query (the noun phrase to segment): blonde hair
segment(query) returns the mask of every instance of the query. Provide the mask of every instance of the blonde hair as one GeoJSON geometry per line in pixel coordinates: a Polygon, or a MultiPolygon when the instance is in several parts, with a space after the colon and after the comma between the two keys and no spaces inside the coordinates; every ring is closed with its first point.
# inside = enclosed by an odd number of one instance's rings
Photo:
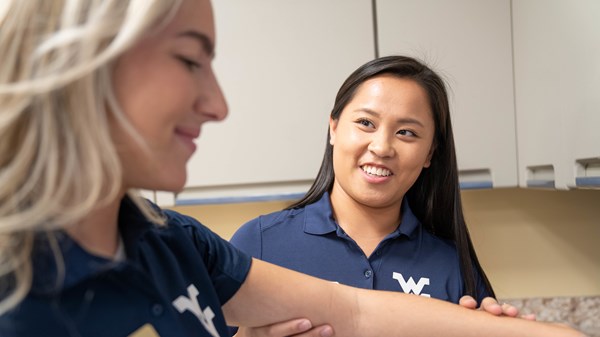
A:
{"type": "MultiPolygon", "coordinates": [[[[35,233],[50,232],[78,222],[95,208],[117,198],[121,188],[122,178],[121,166],[108,126],[109,113],[135,136],[135,131],[125,118],[115,99],[111,82],[111,72],[115,59],[153,29],[170,20],[183,0],[2,0],[0,7],[0,117],[0,294],[9,294],[0,300],[0,315],[21,301],[30,289],[32,279],[31,254],[35,233]]],[[[149,219],[161,224],[161,218],[131,190],[128,194],[149,219]]]]}

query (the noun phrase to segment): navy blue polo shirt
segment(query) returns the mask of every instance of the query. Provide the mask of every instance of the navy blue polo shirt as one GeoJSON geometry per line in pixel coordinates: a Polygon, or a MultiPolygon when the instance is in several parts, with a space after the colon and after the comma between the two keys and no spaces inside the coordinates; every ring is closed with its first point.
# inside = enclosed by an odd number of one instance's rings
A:
{"type": "Polygon", "coordinates": [[[145,330],[144,336],[203,336],[212,337],[228,335],[227,329],[221,308],[236,292],[244,281],[251,265],[251,258],[238,250],[192,218],[170,211],[164,211],[169,226],[158,227],[146,220],[130,200],[126,197],[121,204],[119,219],[119,229],[123,239],[127,258],[120,263],[92,255],[84,250],[64,233],[57,233],[60,249],[64,257],[64,278],[57,277],[57,267],[47,240],[39,235],[34,251],[34,275],[32,288],[26,298],[14,309],[0,317],[0,336],[63,337],[128,336],[145,330]]]}
{"type": "MultiPolygon", "coordinates": [[[[310,275],[352,286],[370,289],[400,291],[450,301],[456,303],[464,294],[464,286],[457,251],[453,243],[435,236],[426,231],[412,212],[406,200],[403,201],[401,223],[397,229],[382,240],[370,257],[366,257],[354,240],[347,235],[334,219],[328,192],[319,201],[299,209],[285,210],[258,217],[243,225],[233,236],[230,242],[243,251],[257,258],[310,275]]],[[[478,301],[489,295],[480,279],[478,283],[478,301]]]]}

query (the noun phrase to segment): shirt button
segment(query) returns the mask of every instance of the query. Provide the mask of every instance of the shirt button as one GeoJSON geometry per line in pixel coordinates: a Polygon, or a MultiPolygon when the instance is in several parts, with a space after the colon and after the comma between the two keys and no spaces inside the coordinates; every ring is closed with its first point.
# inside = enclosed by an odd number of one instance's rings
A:
{"type": "Polygon", "coordinates": [[[367,278],[370,278],[372,276],[372,272],[371,270],[367,270],[364,272],[364,276],[367,278]]]}
{"type": "Polygon", "coordinates": [[[160,304],[153,304],[151,308],[151,311],[154,316],[159,316],[163,313],[164,309],[162,305],[160,304]]]}

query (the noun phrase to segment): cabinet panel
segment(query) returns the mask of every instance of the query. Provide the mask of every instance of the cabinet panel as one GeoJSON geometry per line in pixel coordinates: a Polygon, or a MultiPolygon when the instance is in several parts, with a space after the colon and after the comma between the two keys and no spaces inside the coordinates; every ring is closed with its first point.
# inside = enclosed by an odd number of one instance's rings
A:
{"type": "Polygon", "coordinates": [[[241,191],[265,184],[283,185],[280,192],[300,181],[309,182],[316,176],[325,146],[329,114],[337,91],[342,82],[355,68],[374,57],[374,45],[371,0],[313,0],[293,1],[271,0],[220,0],[213,2],[216,20],[217,43],[214,67],[228,102],[230,114],[224,122],[203,126],[201,138],[198,143],[198,150],[189,163],[186,190],[178,196],[178,200],[193,198],[194,192],[221,189],[241,191]]]}
{"type": "Polygon", "coordinates": [[[505,187],[517,185],[516,139],[513,88],[510,0],[483,1],[477,0],[377,0],[377,14],[380,55],[401,54],[413,56],[425,61],[444,77],[449,87],[451,110],[462,187],[505,187]]]}
{"type": "Polygon", "coordinates": [[[520,186],[542,185],[564,189],[580,186],[600,186],[600,69],[600,2],[593,0],[562,1],[558,0],[513,0],[515,82],[520,180],[520,186]]]}

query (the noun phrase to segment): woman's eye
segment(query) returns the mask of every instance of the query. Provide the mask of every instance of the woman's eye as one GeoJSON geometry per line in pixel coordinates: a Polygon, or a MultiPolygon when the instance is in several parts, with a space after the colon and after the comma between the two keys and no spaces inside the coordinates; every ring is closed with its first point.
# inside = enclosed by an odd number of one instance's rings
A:
{"type": "Polygon", "coordinates": [[[416,135],[415,133],[409,130],[401,130],[397,132],[399,133],[397,134],[404,136],[415,137],[416,135]]]}
{"type": "Polygon", "coordinates": [[[368,127],[372,127],[373,125],[369,120],[363,119],[361,119],[356,122],[360,124],[363,126],[368,127]]]}
{"type": "Polygon", "coordinates": [[[200,68],[201,66],[199,63],[188,58],[180,56],[177,56],[177,59],[183,63],[190,71],[194,71],[200,68]]]}

